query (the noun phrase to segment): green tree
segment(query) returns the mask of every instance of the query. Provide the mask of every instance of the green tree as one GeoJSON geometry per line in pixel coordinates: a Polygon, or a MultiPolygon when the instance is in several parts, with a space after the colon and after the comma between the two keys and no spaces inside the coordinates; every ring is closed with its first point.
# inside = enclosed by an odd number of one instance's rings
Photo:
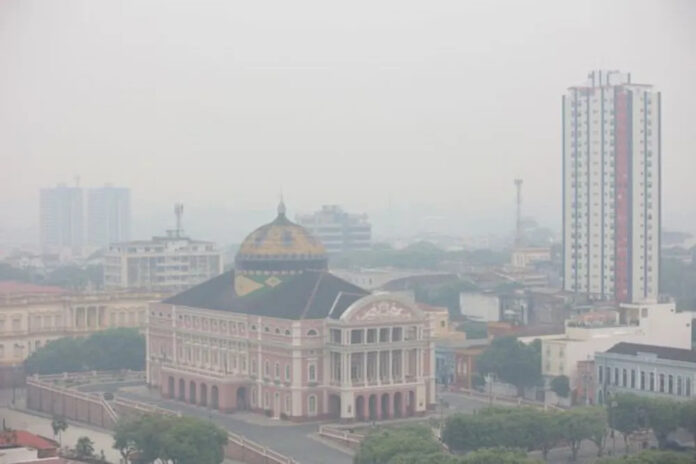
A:
{"type": "Polygon", "coordinates": [[[190,417],[176,418],[163,439],[163,448],[161,457],[166,463],[168,459],[174,464],[220,464],[224,459],[224,446],[227,442],[227,433],[210,422],[203,421],[190,417]]]}
{"type": "Polygon", "coordinates": [[[143,370],[145,366],[145,337],[135,329],[125,328],[115,328],[95,333],[86,338],[79,338],[67,337],[48,342],[46,345],[35,351],[25,360],[25,368],[28,374],[53,374],[65,372],[71,372],[95,370],[111,370],[122,369],[143,370]]]}
{"type": "Polygon", "coordinates": [[[550,386],[551,390],[555,392],[559,396],[563,398],[567,398],[570,393],[570,385],[569,378],[564,375],[559,376],[555,377],[551,380],[550,386]]]}
{"type": "Polygon", "coordinates": [[[78,439],[75,449],[78,457],[83,458],[88,458],[94,456],[94,443],[88,436],[83,436],[78,439]]]}
{"type": "Polygon", "coordinates": [[[490,346],[477,358],[477,369],[483,376],[492,373],[498,378],[505,382],[513,385],[517,388],[518,396],[522,396],[524,388],[538,385],[542,382],[541,371],[541,357],[535,348],[524,344],[513,337],[503,337],[494,339],[490,346]]]}
{"type": "Polygon", "coordinates": [[[533,464],[540,463],[540,461],[528,457],[526,453],[522,450],[512,450],[501,448],[495,448],[491,449],[483,449],[472,452],[466,455],[461,462],[463,464],[533,464]]]}
{"type": "Polygon", "coordinates": [[[121,420],[116,426],[114,436],[114,448],[119,450],[124,460],[130,460],[137,464],[151,463],[158,459],[175,464],[220,464],[224,458],[224,446],[227,442],[227,433],[212,423],[191,417],[184,417],[153,415],[144,415],[134,418],[121,420]]]}
{"type": "Polygon", "coordinates": [[[696,398],[689,401],[680,405],[680,416],[679,425],[689,432],[691,434],[694,441],[694,445],[696,446],[696,398]]]}
{"type": "Polygon", "coordinates": [[[693,464],[693,458],[688,455],[679,453],[653,450],[648,450],[632,456],[626,456],[619,458],[606,458],[599,460],[596,464],[693,464]]]}
{"type": "Polygon", "coordinates": [[[587,417],[591,430],[591,434],[589,438],[595,445],[597,448],[597,456],[601,458],[606,443],[608,419],[606,410],[600,407],[595,407],[591,408],[588,408],[587,417]]]}
{"type": "Polygon", "coordinates": [[[615,396],[609,405],[609,411],[610,427],[620,432],[624,440],[625,452],[627,455],[629,451],[629,436],[633,433],[645,426],[645,416],[647,412],[646,407],[647,402],[646,398],[631,394],[620,394],[615,396]]]}
{"type": "Polygon", "coordinates": [[[354,458],[354,464],[394,464],[391,460],[399,456],[399,464],[410,463],[412,459],[423,458],[428,456],[428,460],[432,460],[434,455],[442,454],[442,449],[434,438],[430,429],[423,426],[406,426],[395,429],[380,429],[368,435],[363,441],[354,458]]]}
{"type": "Polygon", "coordinates": [[[679,404],[673,400],[660,398],[650,399],[646,404],[648,423],[658,441],[658,444],[661,449],[664,447],[669,434],[677,429],[680,421],[679,404]]]}
{"type": "Polygon", "coordinates": [[[580,407],[563,412],[560,417],[559,424],[562,438],[567,442],[571,450],[571,459],[574,463],[577,459],[577,455],[582,441],[592,439],[595,432],[595,425],[592,417],[594,414],[594,408],[590,407],[580,407]]]}
{"type": "Polygon", "coordinates": [[[59,436],[59,443],[62,448],[62,432],[66,430],[68,426],[67,422],[64,417],[60,416],[54,416],[52,419],[51,425],[53,432],[53,437],[59,436]]]}

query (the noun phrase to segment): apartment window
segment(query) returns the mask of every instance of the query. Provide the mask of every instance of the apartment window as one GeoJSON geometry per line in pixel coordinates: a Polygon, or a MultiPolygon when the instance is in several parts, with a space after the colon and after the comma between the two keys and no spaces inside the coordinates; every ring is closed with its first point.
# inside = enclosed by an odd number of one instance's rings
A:
{"type": "Polygon", "coordinates": [[[252,374],[256,374],[257,372],[257,364],[256,360],[252,360],[250,365],[252,374]]]}
{"type": "Polygon", "coordinates": [[[367,330],[367,343],[376,343],[377,341],[377,329],[372,328],[367,330]]]}
{"type": "Polygon", "coordinates": [[[285,398],[285,413],[288,415],[292,414],[291,413],[291,395],[286,395],[285,398]]]}
{"type": "Polygon", "coordinates": [[[316,404],[317,400],[315,395],[310,395],[308,398],[308,414],[312,416],[317,414],[317,409],[316,404]]]}
{"type": "Polygon", "coordinates": [[[402,328],[400,327],[394,327],[392,330],[392,342],[398,342],[402,341],[403,334],[402,332],[402,328]]]}
{"type": "Polygon", "coordinates": [[[611,370],[609,367],[605,367],[605,382],[606,384],[610,384],[611,382],[611,370]]]}
{"type": "Polygon", "coordinates": [[[308,368],[308,379],[311,383],[312,382],[316,381],[316,365],[314,364],[310,364],[308,368]]]}

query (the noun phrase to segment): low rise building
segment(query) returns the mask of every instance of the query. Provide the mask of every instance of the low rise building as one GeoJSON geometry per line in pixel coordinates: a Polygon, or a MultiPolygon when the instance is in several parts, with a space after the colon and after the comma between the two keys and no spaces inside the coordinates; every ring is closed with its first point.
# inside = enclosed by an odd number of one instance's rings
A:
{"type": "Polygon", "coordinates": [[[148,304],[161,298],[163,294],[155,293],[123,293],[111,292],[89,293],[72,293],[58,287],[42,286],[17,282],[0,282],[0,385],[9,385],[17,381],[14,367],[19,367],[28,356],[51,340],[69,336],[81,336],[109,328],[122,327],[144,328],[148,304]]]}
{"type": "Polygon", "coordinates": [[[515,267],[520,268],[530,268],[533,264],[543,262],[551,262],[551,252],[550,248],[516,248],[512,251],[510,264],[515,267]]]}
{"type": "Polygon", "coordinates": [[[614,313],[604,311],[596,317],[589,314],[566,321],[564,334],[536,337],[542,339],[542,374],[547,377],[563,375],[570,377],[571,385],[576,385],[578,381],[578,362],[594,359],[595,353],[605,351],[620,342],[651,344],[675,348],[690,349],[693,313],[677,311],[674,303],[662,303],[658,304],[621,304],[614,313]]]}
{"type": "Polygon", "coordinates": [[[619,393],[631,393],[644,396],[667,398],[678,400],[684,400],[696,397],[694,386],[696,379],[696,350],[651,345],[621,342],[607,350],[595,354],[595,395],[599,404],[606,402],[613,395],[619,393]]]}
{"type": "Polygon", "coordinates": [[[104,255],[104,287],[111,290],[120,289],[158,291],[176,291],[188,288],[220,274],[223,269],[222,252],[211,242],[194,240],[180,234],[180,230],[168,231],[166,236],[153,237],[152,240],[115,243],[110,245],[104,255]]]}

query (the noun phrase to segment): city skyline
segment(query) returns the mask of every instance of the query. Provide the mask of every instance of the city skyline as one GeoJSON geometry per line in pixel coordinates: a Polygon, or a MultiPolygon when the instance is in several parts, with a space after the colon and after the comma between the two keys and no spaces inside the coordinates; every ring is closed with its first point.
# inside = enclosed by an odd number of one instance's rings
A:
{"type": "MultiPolygon", "coordinates": [[[[34,206],[38,187],[77,175],[133,188],[134,235],[149,235],[163,224],[149,225],[152,215],[179,200],[191,210],[210,210],[206,224],[229,211],[262,211],[275,203],[278,190],[284,190],[295,211],[311,211],[323,203],[335,203],[374,217],[390,205],[439,206],[445,227],[493,231],[513,222],[499,219],[514,210],[511,178],[525,178],[525,212],[547,226],[560,231],[561,149],[558,95],[569,83],[598,64],[611,69],[625,69],[658,86],[666,97],[664,147],[664,225],[672,229],[696,230],[696,210],[678,200],[696,196],[696,187],[687,180],[696,162],[691,154],[696,135],[687,126],[696,111],[693,92],[684,83],[694,81],[694,58],[687,44],[694,42],[694,6],[686,2],[631,2],[631,20],[620,14],[627,4],[562,7],[547,1],[543,21],[525,16],[524,8],[510,2],[503,22],[494,6],[442,4],[451,13],[445,17],[435,7],[424,16],[416,4],[404,3],[395,19],[379,8],[364,20],[361,3],[337,16],[309,0],[306,9],[326,17],[322,25],[280,5],[272,17],[252,6],[243,13],[262,28],[255,32],[243,23],[235,25],[251,39],[238,44],[233,28],[220,27],[235,16],[221,4],[194,11],[166,9],[160,20],[161,37],[129,15],[129,11],[90,5],[91,22],[80,21],[67,7],[34,17],[28,2],[4,4],[2,37],[19,47],[3,47],[0,121],[7,168],[1,177],[6,194],[0,201],[4,229],[21,238],[37,228],[34,206]],[[47,57],[38,44],[58,23],[69,26],[50,52],[61,68],[50,81],[43,79],[47,57]],[[302,26],[287,43],[277,42],[266,28],[285,30],[280,12],[302,26]],[[173,37],[185,22],[198,36],[204,54],[173,37]],[[104,32],[129,30],[127,42],[114,41],[104,32]],[[33,166],[32,176],[15,176],[23,163],[33,166]],[[482,29],[479,25],[494,17],[495,27],[482,29]],[[323,45],[312,40],[317,33],[325,38],[323,45]],[[132,68],[141,70],[136,76],[121,71],[132,68]],[[631,37],[631,47],[623,46],[623,37],[631,37]],[[35,138],[34,127],[46,128],[35,138]],[[24,40],[30,31],[39,38],[24,40]],[[88,66],[80,57],[93,57],[88,66]]],[[[241,236],[245,227],[231,228],[219,234],[241,236]]]]}

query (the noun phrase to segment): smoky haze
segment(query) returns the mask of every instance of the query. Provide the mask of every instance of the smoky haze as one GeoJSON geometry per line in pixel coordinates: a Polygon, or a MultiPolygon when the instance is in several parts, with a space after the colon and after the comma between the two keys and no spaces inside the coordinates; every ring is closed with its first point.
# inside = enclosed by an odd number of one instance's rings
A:
{"type": "Polygon", "coordinates": [[[561,96],[569,86],[582,83],[592,68],[631,71],[634,81],[654,84],[663,94],[663,224],[667,229],[696,230],[696,131],[692,128],[696,117],[696,3],[692,1],[604,1],[468,2],[459,0],[327,2],[323,0],[235,1],[0,1],[0,234],[15,236],[35,233],[39,189],[80,176],[83,186],[97,186],[107,182],[132,188],[135,237],[144,238],[169,224],[174,201],[186,204],[186,226],[199,237],[226,242],[237,240],[262,218],[270,219],[281,189],[293,215],[331,202],[373,215],[376,232],[387,211],[403,211],[417,224],[423,211],[439,217],[438,227],[455,233],[484,232],[513,228],[514,177],[524,177],[524,211],[553,229],[560,229],[561,155],[561,96]],[[251,212],[256,216],[245,221],[233,219],[251,212]]]}

